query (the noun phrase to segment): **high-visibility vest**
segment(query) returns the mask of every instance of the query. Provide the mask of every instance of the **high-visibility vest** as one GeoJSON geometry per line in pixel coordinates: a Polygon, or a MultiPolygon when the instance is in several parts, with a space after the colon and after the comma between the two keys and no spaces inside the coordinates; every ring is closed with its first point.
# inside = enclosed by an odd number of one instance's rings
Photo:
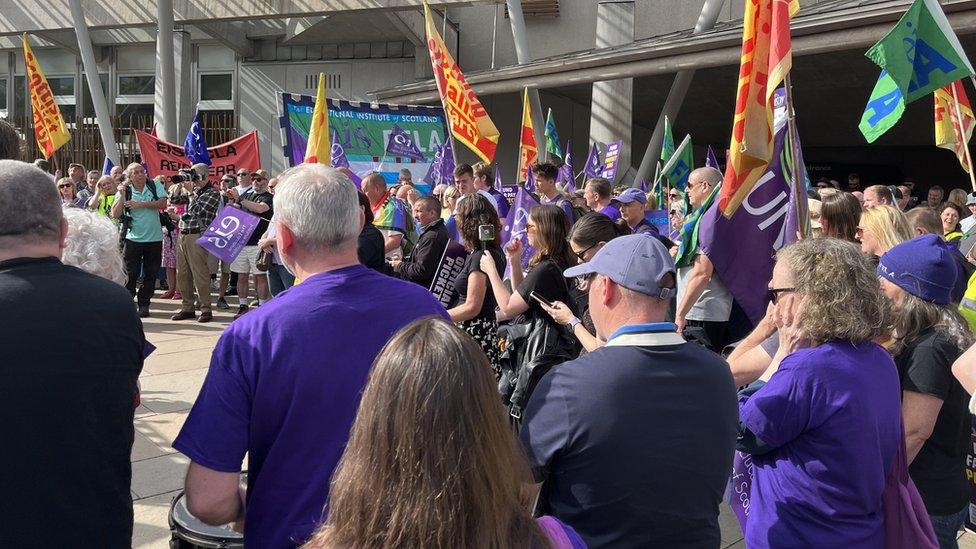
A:
{"type": "Polygon", "coordinates": [[[976,331],[976,273],[968,280],[967,288],[959,307],[959,311],[968,322],[972,330],[976,331]]]}

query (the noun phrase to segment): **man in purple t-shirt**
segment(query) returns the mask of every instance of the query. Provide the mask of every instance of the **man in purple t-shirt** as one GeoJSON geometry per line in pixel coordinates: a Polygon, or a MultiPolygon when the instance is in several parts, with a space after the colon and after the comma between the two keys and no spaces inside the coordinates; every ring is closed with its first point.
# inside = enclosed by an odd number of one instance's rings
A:
{"type": "Polygon", "coordinates": [[[587,207],[596,212],[603,213],[615,221],[620,218],[620,213],[618,209],[611,204],[612,200],[612,185],[608,180],[602,177],[594,177],[587,180],[584,186],[584,197],[587,207]]]}
{"type": "Polygon", "coordinates": [[[192,459],[185,482],[189,512],[211,525],[244,520],[246,547],[289,548],[303,543],[324,516],[330,479],[345,446],[373,360],[394,332],[419,317],[447,314],[427,290],[414,284],[387,277],[358,264],[357,240],[365,219],[354,185],[335,169],[315,164],[294,167],[281,175],[276,190],[276,245],[284,264],[303,281],[229,326],[217,343],[205,383],[173,447],[192,459]],[[239,473],[246,452],[249,471],[246,496],[239,494],[239,473]]]}

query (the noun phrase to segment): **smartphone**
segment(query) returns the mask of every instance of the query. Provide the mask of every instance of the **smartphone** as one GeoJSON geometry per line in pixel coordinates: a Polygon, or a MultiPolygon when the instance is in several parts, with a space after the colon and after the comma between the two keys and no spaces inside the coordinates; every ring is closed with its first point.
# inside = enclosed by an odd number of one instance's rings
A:
{"type": "Polygon", "coordinates": [[[484,225],[479,225],[478,230],[478,237],[481,244],[482,250],[485,250],[487,246],[487,243],[495,240],[495,226],[486,224],[484,225]]]}
{"type": "Polygon", "coordinates": [[[530,292],[530,297],[534,299],[540,303],[548,307],[553,307],[553,304],[537,293],[533,291],[534,292],[530,292]]]}

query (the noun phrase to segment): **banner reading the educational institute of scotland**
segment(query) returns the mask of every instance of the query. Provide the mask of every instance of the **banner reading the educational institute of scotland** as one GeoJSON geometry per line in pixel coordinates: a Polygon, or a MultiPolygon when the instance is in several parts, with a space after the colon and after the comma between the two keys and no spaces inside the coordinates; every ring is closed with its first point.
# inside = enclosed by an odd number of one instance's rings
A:
{"type": "MultiPolygon", "coordinates": [[[[408,168],[422,193],[430,190],[419,181],[427,173],[434,156],[435,147],[443,144],[447,130],[443,108],[438,107],[378,105],[329,99],[329,124],[334,148],[337,143],[342,147],[351,170],[360,175],[376,170],[390,183],[394,183],[401,168],[408,168]],[[404,156],[393,156],[386,152],[394,125],[406,132],[426,159],[422,161],[404,156]]],[[[300,164],[304,158],[315,100],[313,96],[284,93],[282,97],[283,113],[281,124],[284,131],[284,154],[290,166],[300,164]]]]}

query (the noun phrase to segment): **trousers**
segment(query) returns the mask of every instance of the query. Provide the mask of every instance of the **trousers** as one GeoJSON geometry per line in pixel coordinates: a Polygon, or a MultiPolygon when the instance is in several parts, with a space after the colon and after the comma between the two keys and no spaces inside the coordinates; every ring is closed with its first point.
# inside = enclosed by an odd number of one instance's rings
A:
{"type": "Polygon", "coordinates": [[[194,312],[194,292],[199,299],[201,312],[212,312],[211,303],[210,270],[208,259],[209,253],[196,242],[200,234],[184,234],[180,233],[177,252],[177,277],[179,290],[182,296],[181,310],[187,312],[194,312]]]}
{"type": "Polygon", "coordinates": [[[136,242],[126,239],[123,246],[123,257],[127,274],[127,280],[126,287],[132,295],[137,297],[137,303],[141,306],[148,306],[155,291],[157,277],[162,261],[162,242],[136,242]],[[143,282],[137,296],[136,287],[140,274],[143,278],[143,282]]]}

